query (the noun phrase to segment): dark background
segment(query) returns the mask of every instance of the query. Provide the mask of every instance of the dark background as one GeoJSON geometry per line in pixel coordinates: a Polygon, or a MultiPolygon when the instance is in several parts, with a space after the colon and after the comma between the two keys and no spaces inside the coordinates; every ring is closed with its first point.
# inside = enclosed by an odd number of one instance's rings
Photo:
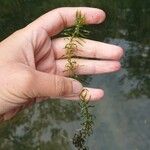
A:
{"type": "MultiPolygon", "coordinates": [[[[146,150],[150,149],[150,35],[150,0],[89,0],[0,0],[0,40],[2,40],[15,31],[25,26],[34,20],[42,14],[54,8],[68,6],[88,6],[101,8],[106,12],[107,18],[105,22],[100,25],[94,25],[88,27],[91,32],[90,39],[116,44],[124,48],[125,52],[124,58],[122,60],[122,70],[116,73],[107,74],[83,77],[89,86],[103,88],[105,91],[105,96],[101,102],[96,102],[92,112],[96,116],[95,121],[94,132],[87,142],[90,150],[146,150]]],[[[33,107],[25,110],[13,119],[0,125],[0,150],[69,150],[74,149],[70,140],[72,137],[76,129],[80,127],[79,109],[78,102],[53,100],[49,100],[49,101],[34,105],[33,107]]]]}

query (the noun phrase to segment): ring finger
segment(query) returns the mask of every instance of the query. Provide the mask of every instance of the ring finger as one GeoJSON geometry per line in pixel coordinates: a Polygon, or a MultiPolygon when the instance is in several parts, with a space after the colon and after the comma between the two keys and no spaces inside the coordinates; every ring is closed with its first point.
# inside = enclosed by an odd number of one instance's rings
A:
{"type": "MultiPolygon", "coordinates": [[[[112,72],[116,71],[120,69],[120,62],[116,61],[112,61],[96,60],[80,59],[73,59],[73,65],[75,68],[75,73],[78,74],[83,75],[87,74],[85,75],[92,74],[98,74],[112,72]]],[[[65,76],[69,76],[70,74],[69,67],[71,67],[67,61],[67,59],[61,59],[56,61],[57,70],[56,74],[65,76]]]]}

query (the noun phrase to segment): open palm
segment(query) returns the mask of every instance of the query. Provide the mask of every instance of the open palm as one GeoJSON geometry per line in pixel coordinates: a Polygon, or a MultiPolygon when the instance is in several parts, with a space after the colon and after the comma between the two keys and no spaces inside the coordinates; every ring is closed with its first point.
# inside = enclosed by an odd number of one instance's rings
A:
{"type": "MultiPolygon", "coordinates": [[[[6,118],[8,118],[14,114],[19,110],[35,101],[43,99],[45,97],[54,97],[70,99],[77,99],[80,93],[83,88],[81,84],[77,81],[68,77],[70,72],[65,71],[65,66],[67,62],[63,56],[65,55],[65,50],[64,48],[67,42],[64,38],[56,38],[50,39],[63,30],[64,28],[72,26],[74,24],[76,11],[79,10],[85,15],[87,24],[97,24],[102,22],[105,18],[105,13],[101,10],[93,8],[82,8],[61,8],[53,10],[42,16],[24,28],[16,32],[6,39],[0,43],[1,54],[0,57],[1,70],[0,75],[1,78],[0,83],[4,85],[3,87],[0,87],[0,90],[7,92],[0,92],[0,99],[1,105],[0,114],[5,114],[6,118]]],[[[123,51],[120,47],[99,42],[85,39],[84,46],[78,46],[78,50],[76,51],[76,55],[82,57],[82,59],[76,59],[78,66],[76,72],[78,74],[96,74],[117,71],[120,67],[119,59],[122,57],[123,51]],[[86,58],[94,58],[89,60],[86,58]],[[93,60],[96,58],[98,60],[93,60]]],[[[100,99],[103,95],[103,90],[100,89],[88,88],[89,92],[91,96],[91,100],[96,100],[100,99]]]]}

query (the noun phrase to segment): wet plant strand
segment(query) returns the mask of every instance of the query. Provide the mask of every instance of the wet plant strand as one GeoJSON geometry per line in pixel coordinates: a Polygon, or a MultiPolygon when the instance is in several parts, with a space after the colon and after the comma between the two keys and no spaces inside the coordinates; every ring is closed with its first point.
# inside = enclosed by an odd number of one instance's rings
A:
{"type": "MultiPolygon", "coordinates": [[[[74,27],[67,29],[64,31],[64,35],[67,36],[68,42],[65,46],[65,50],[66,50],[65,56],[67,59],[66,70],[64,71],[68,71],[71,77],[77,79],[78,77],[76,73],[76,72],[78,65],[76,61],[72,58],[76,57],[75,53],[78,49],[78,45],[81,45],[81,47],[83,42],[84,42],[83,38],[85,38],[89,33],[90,32],[82,28],[84,27],[86,20],[85,15],[82,15],[81,11],[76,10],[76,17],[74,27]]],[[[81,128],[76,131],[72,140],[73,143],[77,150],[85,150],[87,149],[86,144],[87,137],[91,135],[93,131],[93,124],[94,124],[93,120],[93,116],[90,112],[89,108],[94,106],[89,105],[90,97],[89,93],[87,89],[83,89],[79,95],[80,101],[79,106],[80,104],[82,122],[81,124],[81,128]]]]}

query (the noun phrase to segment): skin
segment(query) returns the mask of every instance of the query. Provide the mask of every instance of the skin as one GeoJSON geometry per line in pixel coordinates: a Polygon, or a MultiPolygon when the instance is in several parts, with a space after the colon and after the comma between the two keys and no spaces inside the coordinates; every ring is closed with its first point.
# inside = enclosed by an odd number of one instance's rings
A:
{"type": "MultiPolygon", "coordinates": [[[[65,70],[64,72],[67,61],[63,56],[65,55],[65,50],[64,48],[67,42],[64,38],[50,39],[55,35],[62,31],[64,28],[72,26],[74,24],[76,11],[79,10],[85,15],[87,24],[98,24],[104,21],[105,17],[105,13],[101,9],[83,7],[77,8],[59,8],[51,11],[45,14],[24,28],[17,31],[11,35],[6,39],[0,43],[0,110],[0,114],[4,120],[8,120],[13,116],[19,111],[32,104],[43,100],[48,97],[70,99],[74,100],[78,98],[80,93],[84,88],[81,83],[75,80],[68,77],[69,73],[65,70]]],[[[83,46],[78,46],[78,50],[76,51],[76,55],[82,57],[82,59],[76,59],[78,66],[77,70],[77,74],[96,74],[107,73],[116,71],[120,69],[120,63],[119,61],[123,54],[123,50],[119,47],[114,45],[107,44],[96,41],[85,39],[85,42],[83,46]],[[85,58],[94,58],[89,60],[85,58]],[[97,58],[97,60],[93,59],[97,58]]],[[[103,89],[86,88],[88,89],[91,96],[91,100],[98,100],[102,98],[104,94],[103,89]]]]}

